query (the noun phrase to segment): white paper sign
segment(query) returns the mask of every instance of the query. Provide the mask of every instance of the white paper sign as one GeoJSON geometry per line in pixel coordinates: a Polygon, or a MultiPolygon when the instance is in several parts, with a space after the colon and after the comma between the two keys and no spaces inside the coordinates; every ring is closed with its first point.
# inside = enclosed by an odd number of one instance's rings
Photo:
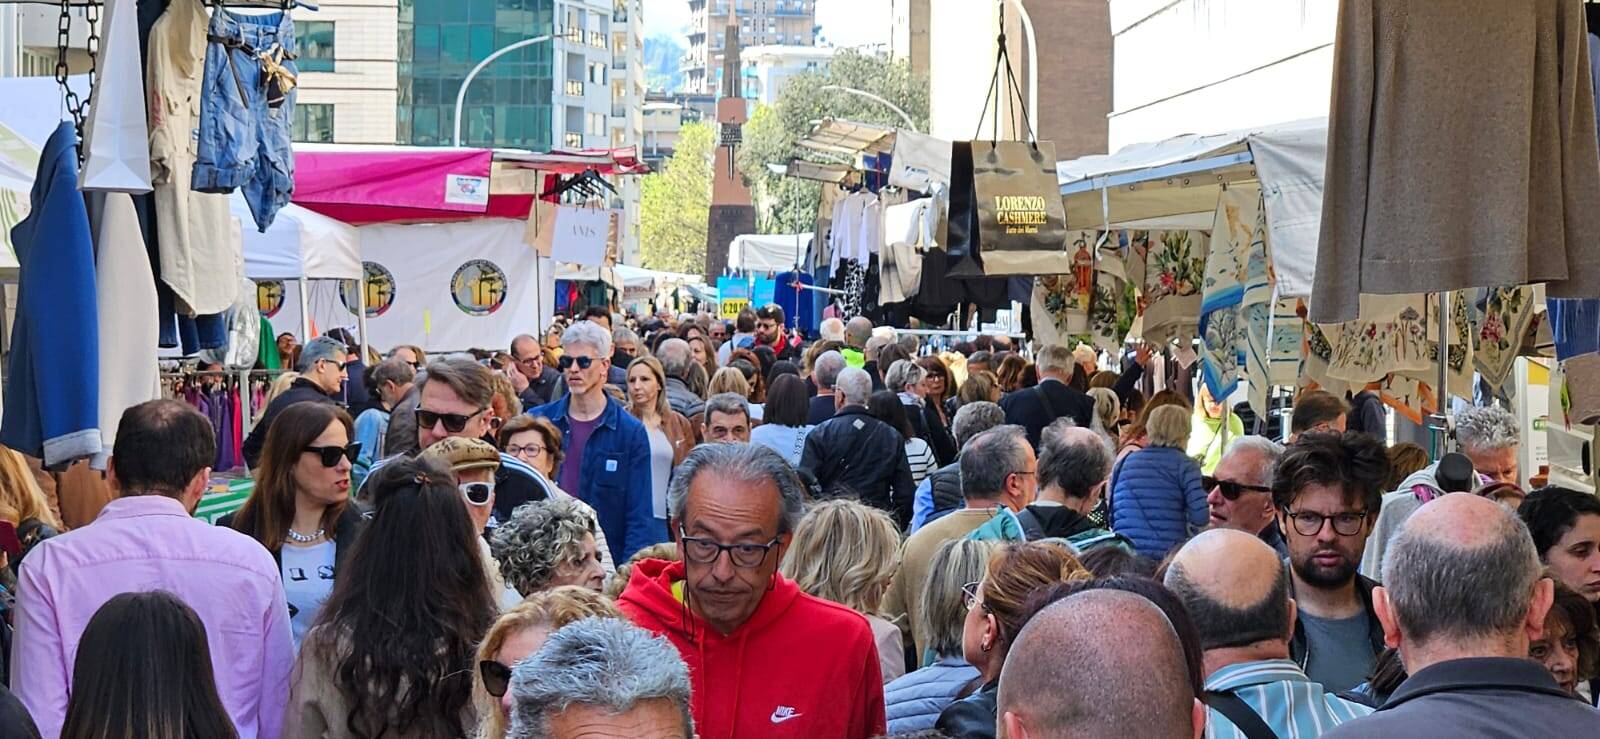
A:
{"type": "Polygon", "coordinates": [[[558,208],[552,245],[552,257],[555,261],[590,266],[603,265],[610,226],[611,210],[604,209],[563,206],[558,208]]]}

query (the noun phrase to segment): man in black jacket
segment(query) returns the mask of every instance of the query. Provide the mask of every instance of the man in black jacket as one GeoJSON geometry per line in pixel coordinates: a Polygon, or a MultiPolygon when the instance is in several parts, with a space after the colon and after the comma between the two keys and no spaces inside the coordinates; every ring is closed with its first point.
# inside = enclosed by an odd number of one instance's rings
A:
{"type": "Polygon", "coordinates": [[[847,368],[840,373],[835,386],[835,396],[838,410],[835,416],[812,430],[806,438],[800,467],[815,476],[825,497],[852,496],[867,504],[890,512],[903,530],[910,521],[915,487],[905,453],[905,440],[897,430],[870,414],[865,406],[872,391],[871,379],[863,369],[847,368]]]}
{"type": "Polygon", "coordinates": [[[819,425],[833,416],[837,408],[834,388],[840,373],[847,365],[845,357],[837,351],[828,351],[819,355],[814,362],[812,373],[817,389],[817,394],[810,401],[807,424],[813,426],[819,425]]]}
{"type": "Polygon", "coordinates": [[[543,354],[536,339],[528,334],[518,335],[511,343],[510,349],[515,365],[516,371],[527,380],[527,387],[519,392],[519,398],[525,409],[536,407],[550,402],[553,398],[554,390],[562,374],[554,368],[544,365],[543,354]]]}
{"type": "Polygon", "coordinates": [[[1409,676],[1375,714],[1346,723],[1323,736],[1329,739],[1360,737],[1549,736],[1556,737],[1600,736],[1600,712],[1562,690],[1543,666],[1527,659],[1531,637],[1539,636],[1553,601],[1553,582],[1544,575],[1531,536],[1515,515],[1490,500],[1467,493],[1454,493],[1433,500],[1412,515],[1389,546],[1384,560],[1384,584],[1373,593],[1378,615],[1390,643],[1397,645],[1409,676]]]}
{"type": "Polygon", "coordinates": [[[1070,417],[1078,427],[1090,428],[1095,403],[1084,393],[1069,386],[1075,363],[1071,350],[1061,345],[1048,345],[1043,348],[1035,359],[1040,381],[1035,387],[1012,392],[1001,399],[1000,404],[1006,415],[1006,423],[1023,426],[1030,441],[1037,449],[1043,429],[1058,418],[1070,417]]]}
{"type": "Polygon", "coordinates": [[[341,342],[325,336],[313,339],[303,347],[296,369],[300,374],[285,391],[271,401],[242,445],[242,452],[249,469],[257,468],[267,435],[273,422],[282,410],[298,402],[335,403],[334,396],[338,394],[346,377],[344,366],[347,360],[346,346],[341,342]]]}

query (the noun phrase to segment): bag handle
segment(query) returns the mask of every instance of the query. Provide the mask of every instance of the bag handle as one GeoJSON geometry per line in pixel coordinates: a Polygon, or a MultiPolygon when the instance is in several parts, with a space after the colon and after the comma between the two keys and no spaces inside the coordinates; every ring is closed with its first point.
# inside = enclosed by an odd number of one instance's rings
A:
{"type": "Polygon", "coordinates": [[[1014,122],[1014,129],[1021,128],[1016,133],[1031,145],[1037,153],[1038,144],[1024,95],[1009,56],[1006,27],[1005,0],[997,0],[999,20],[998,48],[994,70],[983,108],[978,121],[978,129],[974,136],[974,141],[980,138],[983,118],[988,114],[990,102],[994,102],[995,110],[990,140],[991,144],[999,142],[1000,118],[1006,103],[1011,101],[1014,92],[1017,107],[1021,109],[1022,117],[1020,125],[1014,122]],[[1001,69],[1005,72],[1006,87],[1001,87],[1001,69]]]}

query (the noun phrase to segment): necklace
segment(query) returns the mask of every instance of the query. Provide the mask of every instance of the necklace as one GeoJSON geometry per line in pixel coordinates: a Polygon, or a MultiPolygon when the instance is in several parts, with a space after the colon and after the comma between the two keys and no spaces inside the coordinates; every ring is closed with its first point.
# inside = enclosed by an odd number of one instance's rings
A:
{"type": "Polygon", "coordinates": [[[319,529],[313,533],[309,534],[304,534],[297,532],[290,527],[287,531],[287,538],[295,543],[306,544],[314,542],[324,537],[325,529],[319,529]]]}

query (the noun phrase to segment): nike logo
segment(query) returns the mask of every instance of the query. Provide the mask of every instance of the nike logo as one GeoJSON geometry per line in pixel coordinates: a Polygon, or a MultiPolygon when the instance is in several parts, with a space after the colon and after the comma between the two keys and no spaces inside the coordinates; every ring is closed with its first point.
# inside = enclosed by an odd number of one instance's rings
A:
{"type": "Polygon", "coordinates": [[[793,708],[788,706],[778,706],[773,712],[770,717],[771,723],[778,724],[803,716],[793,708]]]}

